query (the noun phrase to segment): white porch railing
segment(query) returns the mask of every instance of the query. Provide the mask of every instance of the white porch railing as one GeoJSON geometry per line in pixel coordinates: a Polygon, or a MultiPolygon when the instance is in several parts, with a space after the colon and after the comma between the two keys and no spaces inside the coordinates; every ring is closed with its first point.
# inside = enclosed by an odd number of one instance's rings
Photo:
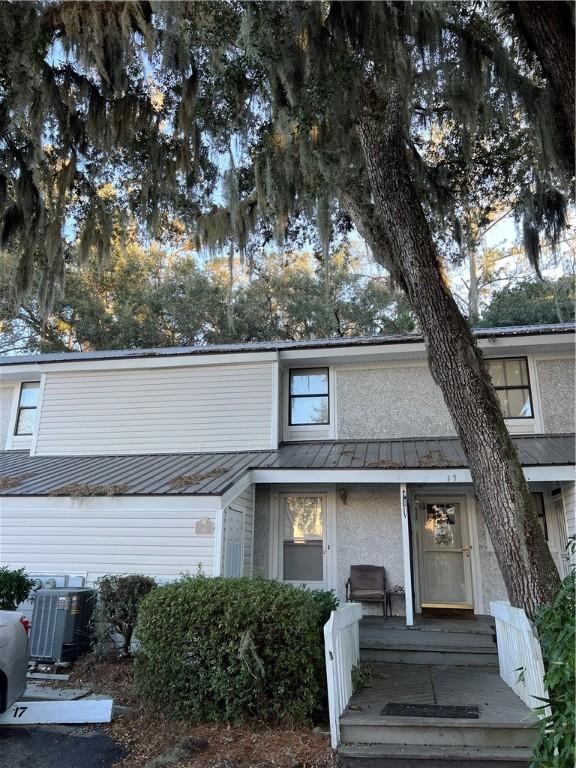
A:
{"type": "Polygon", "coordinates": [[[574,566],[573,561],[569,553],[561,553],[559,561],[559,569],[560,577],[562,580],[569,576],[574,566]]]}
{"type": "Polygon", "coordinates": [[[338,745],[340,738],[340,727],[339,718],[349,702],[353,692],[352,687],[352,668],[358,664],[360,659],[359,636],[359,622],[362,617],[362,605],[357,603],[351,603],[340,607],[332,613],[324,628],[325,651],[328,697],[331,740],[331,746],[335,749],[338,745]]]}
{"type": "Polygon", "coordinates": [[[543,706],[542,699],[547,699],[547,692],[544,685],[544,666],[541,648],[534,627],[522,609],[513,607],[507,601],[490,602],[491,615],[496,619],[496,628],[500,676],[526,705],[532,709],[543,706]]]}

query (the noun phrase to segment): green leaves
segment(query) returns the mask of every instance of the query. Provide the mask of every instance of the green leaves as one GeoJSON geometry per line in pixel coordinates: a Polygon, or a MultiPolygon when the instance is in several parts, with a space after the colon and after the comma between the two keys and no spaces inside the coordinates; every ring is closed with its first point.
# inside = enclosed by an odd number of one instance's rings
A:
{"type": "Polygon", "coordinates": [[[576,586],[576,574],[574,570],[565,578],[552,603],[543,607],[536,618],[536,622],[546,667],[545,682],[550,699],[538,710],[543,714],[547,704],[552,712],[540,720],[540,735],[531,764],[532,768],[573,768],[576,759],[575,736],[576,711],[575,698],[576,685],[575,658],[576,631],[574,618],[576,610],[575,590],[576,586]]]}
{"type": "Polygon", "coordinates": [[[95,650],[98,655],[104,655],[108,649],[108,642],[113,639],[114,632],[122,637],[122,644],[120,650],[123,655],[129,655],[131,641],[136,624],[139,607],[143,598],[156,587],[155,579],[143,575],[134,574],[130,575],[110,575],[104,576],[98,580],[98,600],[94,622],[95,650]]]}
{"type": "Polygon", "coordinates": [[[567,276],[554,281],[524,281],[496,292],[487,308],[483,313],[481,325],[487,327],[509,326],[569,322],[573,321],[575,316],[575,301],[576,297],[573,278],[567,276]]]}
{"type": "Polygon", "coordinates": [[[553,153],[546,143],[545,117],[552,111],[540,79],[518,59],[490,4],[365,2],[357,3],[231,2],[195,3],[129,2],[8,3],[0,17],[0,162],[5,182],[0,192],[0,228],[22,262],[18,283],[19,297],[37,290],[43,312],[52,306],[56,286],[62,286],[67,241],[76,237],[84,250],[103,260],[109,249],[113,225],[110,207],[101,200],[102,189],[112,183],[122,209],[137,215],[139,225],[158,235],[164,214],[183,214],[191,234],[200,235],[206,247],[245,249],[249,237],[266,218],[281,242],[289,221],[303,214],[317,220],[325,249],[331,228],[327,211],[351,183],[361,183],[369,200],[371,195],[357,133],[360,115],[369,113],[386,130],[386,96],[391,78],[399,81],[406,92],[406,136],[429,215],[462,205],[462,188],[470,195],[514,188],[543,188],[528,215],[531,252],[537,252],[536,230],[542,228],[555,240],[563,223],[563,197],[555,192],[553,153]],[[435,135],[451,151],[438,153],[438,165],[419,155],[426,135],[435,135]],[[232,146],[234,150],[228,167],[224,157],[232,146]],[[503,150],[493,157],[503,136],[503,150]]]}
{"type": "Polygon", "coordinates": [[[6,566],[0,568],[0,610],[7,610],[11,611],[16,610],[17,606],[26,600],[34,587],[35,581],[26,574],[24,568],[11,570],[6,566]]]}
{"type": "Polygon", "coordinates": [[[408,333],[414,330],[414,320],[404,297],[391,289],[389,281],[379,274],[369,278],[361,274],[364,265],[343,247],[331,253],[328,268],[324,259],[296,251],[282,254],[268,253],[253,258],[251,278],[246,274],[251,267],[236,265],[239,276],[231,294],[226,261],[215,258],[202,267],[193,253],[180,253],[175,258],[157,249],[143,250],[128,232],[123,243],[116,241],[108,262],[101,266],[94,257],[82,269],[71,265],[66,273],[67,299],[57,301],[52,314],[43,323],[34,302],[27,302],[15,318],[13,303],[8,301],[13,268],[10,259],[1,259],[0,296],[1,349],[12,349],[15,341],[9,330],[23,337],[20,350],[61,351],[76,349],[154,348],[163,346],[284,339],[343,337],[393,332],[408,333]],[[228,321],[228,304],[231,300],[232,326],[228,321]]]}
{"type": "Polygon", "coordinates": [[[259,579],[227,579],[196,576],[159,588],[146,597],[141,606],[137,632],[141,647],[136,660],[136,687],[143,698],[170,715],[195,721],[215,721],[240,722],[253,718],[261,721],[299,723],[308,719],[323,702],[325,683],[323,643],[323,626],[337,602],[332,593],[306,591],[276,582],[259,579]]]}

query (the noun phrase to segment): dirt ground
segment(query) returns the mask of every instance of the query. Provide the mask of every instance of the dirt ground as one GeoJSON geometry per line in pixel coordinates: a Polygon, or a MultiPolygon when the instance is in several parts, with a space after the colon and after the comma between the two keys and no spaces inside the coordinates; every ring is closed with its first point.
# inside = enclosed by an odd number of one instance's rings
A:
{"type": "Polygon", "coordinates": [[[127,754],[116,764],[117,768],[164,768],[170,766],[185,768],[333,768],[337,761],[330,747],[328,734],[309,728],[294,730],[253,725],[240,727],[233,727],[214,723],[195,725],[169,719],[140,705],[132,688],[133,670],[131,661],[109,661],[97,663],[89,657],[76,663],[72,670],[68,685],[75,687],[90,687],[96,692],[112,696],[115,704],[127,707],[126,713],[99,729],[111,737],[127,754]]]}

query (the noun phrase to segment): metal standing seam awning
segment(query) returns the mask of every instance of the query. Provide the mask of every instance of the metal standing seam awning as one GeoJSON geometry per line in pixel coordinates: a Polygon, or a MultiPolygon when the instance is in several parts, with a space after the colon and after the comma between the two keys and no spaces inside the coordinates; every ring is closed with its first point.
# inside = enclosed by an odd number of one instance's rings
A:
{"type": "MultiPolygon", "coordinates": [[[[285,476],[288,483],[296,472],[301,481],[326,482],[326,477],[338,475],[337,481],[361,482],[360,476],[369,482],[398,482],[415,477],[445,477],[448,469],[458,481],[469,481],[467,463],[459,440],[454,437],[357,441],[321,441],[282,444],[277,450],[219,453],[70,456],[30,456],[27,451],[0,451],[0,496],[41,496],[68,495],[57,492],[64,486],[79,484],[102,487],[104,496],[106,487],[117,486],[113,495],[124,496],[156,495],[197,496],[224,496],[252,472],[257,482],[275,481],[274,477],[285,476]]],[[[521,463],[529,475],[539,468],[556,468],[554,479],[573,479],[572,467],[575,463],[575,436],[571,434],[518,436],[513,438],[521,463]]]]}

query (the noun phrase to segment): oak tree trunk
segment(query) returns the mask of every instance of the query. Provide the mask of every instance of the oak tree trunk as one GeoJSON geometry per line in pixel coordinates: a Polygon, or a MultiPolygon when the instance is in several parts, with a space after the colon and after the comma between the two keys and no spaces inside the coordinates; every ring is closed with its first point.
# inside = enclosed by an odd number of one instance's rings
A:
{"type": "Polygon", "coordinates": [[[573,14],[573,4],[562,0],[537,0],[533,2],[519,1],[506,3],[514,18],[518,34],[528,49],[534,53],[539,61],[550,88],[555,109],[555,120],[559,153],[569,174],[574,174],[575,102],[575,47],[573,14]]]}
{"type": "Polygon", "coordinates": [[[437,253],[411,172],[406,152],[405,111],[401,93],[391,89],[383,115],[381,110],[367,110],[359,120],[358,129],[372,195],[373,221],[366,220],[369,205],[357,205],[352,187],[342,191],[342,197],[361,232],[369,234],[375,257],[387,267],[406,292],[423,332],[432,374],[442,392],[467,458],[479,507],[483,513],[512,606],[522,607],[531,618],[540,604],[550,602],[559,584],[559,576],[538,521],[537,513],[514,446],[507,430],[499,403],[480,351],[443,278],[437,253]]]}

